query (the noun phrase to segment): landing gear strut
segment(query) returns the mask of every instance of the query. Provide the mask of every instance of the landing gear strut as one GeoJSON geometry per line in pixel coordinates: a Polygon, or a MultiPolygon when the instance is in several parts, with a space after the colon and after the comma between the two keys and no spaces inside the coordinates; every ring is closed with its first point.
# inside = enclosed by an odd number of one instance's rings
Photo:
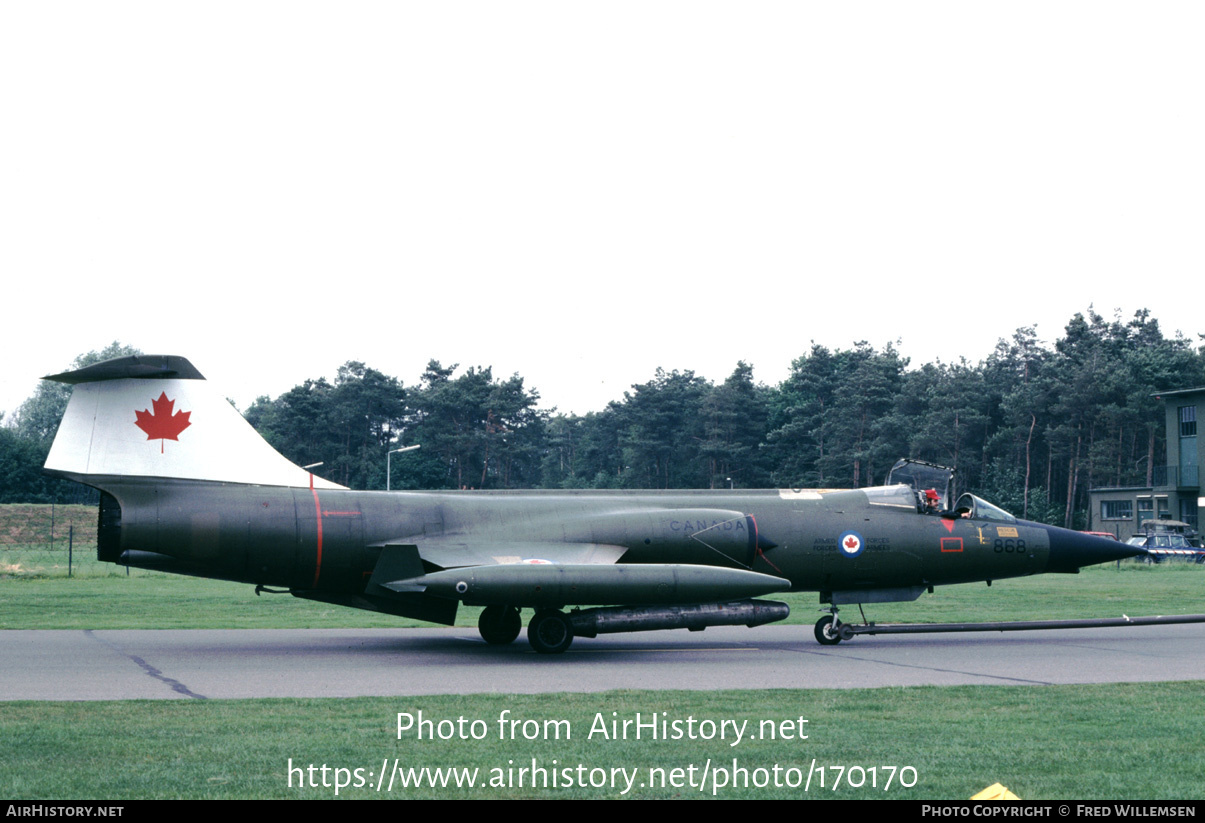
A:
{"type": "Polygon", "coordinates": [[[528,638],[531,645],[536,652],[543,654],[558,654],[567,650],[573,641],[573,626],[568,616],[559,610],[545,609],[536,612],[528,625],[528,638]]]}
{"type": "Polygon", "coordinates": [[[481,636],[489,645],[507,645],[514,641],[520,633],[522,626],[519,610],[513,607],[492,605],[485,608],[479,617],[478,626],[481,636]]]}

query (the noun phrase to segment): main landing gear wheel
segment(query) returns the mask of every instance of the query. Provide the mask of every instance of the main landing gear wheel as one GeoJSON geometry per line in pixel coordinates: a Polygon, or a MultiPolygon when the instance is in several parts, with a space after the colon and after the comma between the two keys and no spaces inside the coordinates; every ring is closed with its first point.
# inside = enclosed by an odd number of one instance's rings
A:
{"type": "Polygon", "coordinates": [[[573,631],[572,624],[568,616],[562,612],[554,610],[536,611],[528,626],[528,638],[531,645],[536,652],[543,654],[559,654],[567,650],[573,641],[573,631]]]}
{"type": "Polygon", "coordinates": [[[514,641],[521,632],[522,626],[519,610],[513,607],[496,605],[486,607],[479,616],[478,626],[481,636],[489,645],[507,645],[514,641]]]}
{"type": "Polygon", "coordinates": [[[814,632],[816,640],[823,645],[835,645],[842,641],[833,615],[825,615],[819,619],[815,625],[814,632]]]}

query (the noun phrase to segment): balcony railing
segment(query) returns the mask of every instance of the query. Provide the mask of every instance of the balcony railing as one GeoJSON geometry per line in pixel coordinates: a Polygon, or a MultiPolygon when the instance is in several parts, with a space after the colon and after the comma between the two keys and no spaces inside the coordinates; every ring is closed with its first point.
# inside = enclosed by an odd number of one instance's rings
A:
{"type": "Polygon", "coordinates": [[[1199,487],[1199,467],[1196,465],[1182,465],[1179,472],[1180,476],[1178,485],[1182,487],[1199,487]]]}
{"type": "MultiPolygon", "coordinates": [[[[1195,465],[1179,466],[1173,465],[1155,466],[1152,471],[1152,487],[1199,488],[1199,467],[1195,465]]],[[[1111,488],[1132,488],[1141,487],[1142,479],[1136,482],[1117,486],[1111,485],[1102,485],[1098,487],[1102,489],[1111,488]]]]}
{"type": "Polygon", "coordinates": [[[1195,465],[1155,466],[1152,472],[1152,484],[1156,487],[1172,486],[1177,487],[1199,487],[1199,467],[1195,465]]]}

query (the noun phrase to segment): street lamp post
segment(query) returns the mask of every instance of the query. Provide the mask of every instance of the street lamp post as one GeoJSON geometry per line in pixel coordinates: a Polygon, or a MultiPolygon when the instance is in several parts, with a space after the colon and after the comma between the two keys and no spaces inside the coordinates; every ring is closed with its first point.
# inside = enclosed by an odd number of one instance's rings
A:
{"type": "Polygon", "coordinates": [[[391,450],[387,454],[387,491],[391,490],[391,457],[393,453],[412,451],[420,448],[421,444],[391,450]]]}

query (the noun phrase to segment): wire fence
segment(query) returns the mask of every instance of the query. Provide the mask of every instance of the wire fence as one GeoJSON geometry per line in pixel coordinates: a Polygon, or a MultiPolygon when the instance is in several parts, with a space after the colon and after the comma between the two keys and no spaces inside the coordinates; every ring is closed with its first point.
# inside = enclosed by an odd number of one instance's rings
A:
{"type": "Polygon", "coordinates": [[[105,576],[126,571],[109,563],[102,563],[97,560],[97,506],[91,505],[34,504],[0,504],[0,577],[36,577],[105,576]]]}

